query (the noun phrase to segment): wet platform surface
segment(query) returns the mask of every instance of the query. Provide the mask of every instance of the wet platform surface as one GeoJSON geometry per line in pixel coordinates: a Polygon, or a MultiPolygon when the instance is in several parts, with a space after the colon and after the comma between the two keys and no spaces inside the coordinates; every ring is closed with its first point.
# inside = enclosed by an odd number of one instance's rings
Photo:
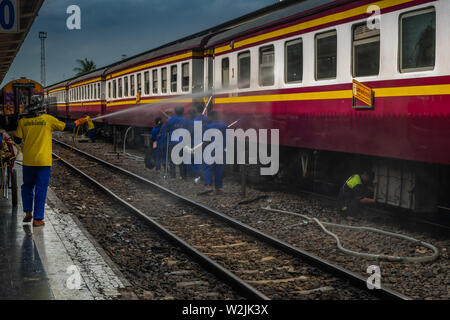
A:
{"type": "Polygon", "coordinates": [[[55,299],[49,285],[47,276],[45,271],[36,246],[33,240],[31,226],[29,225],[23,225],[22,220],[23,216],[20,208],[12,209],[11,200],[4,199],[0,199],[0,299],[55,299]]]}
{"type": "Polygon", "coordinates": [[[20,187],[22,183],[22,169],[21,165],[16,165],[18,179],[19,201],[17,208],[13,208],[11,198],[5,199],[0,193],[0,300],[94,300],[113,299],[120,296],[120,290],[128,284],[99,246],[82,227],[76,218],[68,214],[62,213],[62,204],[49,187],[45,215],[45,226],[34,228],[31,223],[26,224],[22,222],[24,216],[20,194],[20,187]]]}

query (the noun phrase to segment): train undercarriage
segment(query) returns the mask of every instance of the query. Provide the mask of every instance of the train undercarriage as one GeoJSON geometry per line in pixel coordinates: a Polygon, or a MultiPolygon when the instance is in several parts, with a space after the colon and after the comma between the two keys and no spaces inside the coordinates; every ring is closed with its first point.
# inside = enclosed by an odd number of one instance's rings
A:
{"type": "MultiPolygon", "coordinates": [[[[279,186],[304,190],[336,197],[341,187],[348,177],[364,168],[373,172],[373,178],[374,196],[378,204],[393,208],[420,213],[435,213],[440,210],[448,211],[450,207],[450,167],[439,164],[433,164],[396,159],[321,150],[314,150],[280,146],[280,164],[278,173],[273,176],[260,176],[260,164],[244,166],[248,182],[254,185],[265,183],[275,184],[279,186]]],[[[125,148],[142,148],[149,147],[151,128],[132,127],[116,125],[97,124],[97,133],[113,142],[118,150],[122,150],[126,138],[125,148]]],[[[238,164],[228,168],[236,174],[241,174],[242,170],[238,164]]]]}

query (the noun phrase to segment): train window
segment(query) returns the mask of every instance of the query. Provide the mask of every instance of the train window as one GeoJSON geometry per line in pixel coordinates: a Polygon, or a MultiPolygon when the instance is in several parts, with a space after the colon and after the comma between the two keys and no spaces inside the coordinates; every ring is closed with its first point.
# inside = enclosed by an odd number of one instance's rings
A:
{"type": "Polygon", "coordinates": [[[182,91],[189,91],[189,84],[190,80],[189,71],[189,63],[186,63],[182,64],[182,91]]]}
{"type": "Polygon", "coordinates": [[[118,96],[120,99],[123,95],[122,80],[122,78],[121,78],[119,79],[118,80],[118,96]]]}
{"type": "Polygon", "coordinates": [[[274,45],[262,47],[259,50],[259,86],[269,86],[274,85],[274,45]]]}
{"type": "Polygon", "coordinates": [[[302,39],[298,39],[290,41],[285,43],[285,83],[296,83],[302,81],[303,71],[303,48],[302,39]]]}
{"type": "Polygon", "coordinates": [[[317,35],[315,40],[316,58],[315,70],[316,76],[316,80],[331,79],[336,78],[337,72],[337,35],[336,31],[332,31],[317,35]]]}
{"type": "Polygon", "coordinates": [[[150,86],[149,75],[149,71],[146,71],[144,74],[144,89],[145,95],[149,95],[150,91],[150,86]]]}
{"type": "Polygon", "coordinates": [[[135,77],[136,76],[132,75],[130,77],[130,94],[131,96],[135,96],[135,77]]]}
{"type": "Polygon", "coordinates": [[[142,93],[142,75],[143,74],[139,73],[136,75],[137,81],[137,93],[141,95],[142,93]]]}
{"type": "Polygon", "coordinates": [[[89,99],[92,99],[93,95],[93,86],[91,85],[89,85],[88,89],[89,87],[89,99]]]}
{"type": "Polygon", "coordinates": [[[223,58],[222,61],[222,88],[228,88],[229,86],[229,58],[223,58]]]}
{"type": "Polygon", "coordinates": [[[128,76],[127,76],[125,77],[124,78],[124,96],[127,97],[129,96],[129,85],[128,76]]]}
{"type": "Polygon", "coordinates": [[[99,83],[97,84],[98,88],[98,97],[96,98],[101,99],[101,84],[99,83]]]}
{"type": "Polygon", "coordinates": [[[153,70],[152,73],[153,89],[153,94],[157,94],[158,92],[158,70],[153,70]]]}
{"type": "Polygon", "coordinates": [[[436,15],[434,7],[404,14],[400,17],[400,71],[403,72],[419,71],[432,70],[435,65],[436,30],[436,15]]]}
{"type": "Polygon", "coordinates": [[[162,93],[166,93],[167,91],[167,68],[162,68],[161,71],[161,82],[162,88],[161,88],[162,93]]]}
{"type": "Polygon", "coordinates": [[[117,91],[116,80],[113,80],[113,98],[116,98],[117,96],[117,91]]]}
{"type": "Polygon", "coordinates": [[[377,75],[379,74],[380,58],[380,29],[370,29],[365,22],[364,24],[354,26],[353,31],[353,37],[352,52],[353,56],[352,63],[352,73],[354,77],[377,75]]]}
{"type": "Polygon", "coordinates": [[[248,51],[241,53],[238,56],[238,88],[249,88],[250,86],[250,53],[251,52],[248,51]]]}
{"type": "Polygon", "coordinates": [[[171,66],[171,92],[177,92],[177,65],[173,65],[175,66],[171,66]]]}
{"type": "Polygon", "coordinates": [[[108,82],[108,98],[111,98],[111,82],[108,82]]]}

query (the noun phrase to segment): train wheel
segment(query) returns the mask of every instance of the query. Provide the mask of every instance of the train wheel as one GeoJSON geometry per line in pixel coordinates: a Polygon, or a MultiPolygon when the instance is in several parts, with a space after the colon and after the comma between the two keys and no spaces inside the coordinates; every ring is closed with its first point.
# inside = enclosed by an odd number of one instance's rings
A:
{"type": "Polygon", "coordinates": [[[12,203],[13,207],[17,207],[18,201],[18,197],[17,178],[17,174],[16,170],[14,170],[12,171],[11,180],[12,198],[12,203]]]}

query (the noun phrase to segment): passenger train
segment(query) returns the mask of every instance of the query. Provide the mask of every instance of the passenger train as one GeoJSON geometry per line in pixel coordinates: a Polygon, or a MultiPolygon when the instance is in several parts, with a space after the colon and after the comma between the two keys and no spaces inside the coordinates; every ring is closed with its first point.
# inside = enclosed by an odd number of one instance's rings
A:
{"type": "Polygon", "coordinates": [[[44,96],[44,89],[42,85],[35,81],[23,77],[19,79],[11,81],[4,86],[0,91],[0,127],[9,130],[14,130],[17,126],[18,120],[24,109],[28,105],[32,95],[39,95],[44,96]]]}
{"type": "Polygon", "coordinates": [[[238,119],[240,128],[280,129],[280,170],[276,178],[286,181],[290,180],[335,192],[346,178],[361,166],[370,166],[375,174],[377,202],[418,211],[433,211],[440,206],[449,206],[450,147],[450,61],[447,56],[450,51],[450,0],[308,0],[304,1],[284,1],[245,16],[84,75],[63,81],[46,88],[46,95],[56,101],[50,105],[50,112],[62,119],[76,119],[86,112],[93,116],[107,114],[141,104],[154,103],[154,107],[144,108],[135,114],[128,113],[105,119],[103,124],[108,128],[126,126],[149,129],[161,112],[181,104],[188,107],[197,100],[190,98],[174,102],[161,103],[170,98],[202,92],[213,97],[207,107],[218,111],[225,122],[230,123],[238,119]],[[362,107],[355,102],[353,87],[354,79],[371,89],[372,105],[362,107]]]}

